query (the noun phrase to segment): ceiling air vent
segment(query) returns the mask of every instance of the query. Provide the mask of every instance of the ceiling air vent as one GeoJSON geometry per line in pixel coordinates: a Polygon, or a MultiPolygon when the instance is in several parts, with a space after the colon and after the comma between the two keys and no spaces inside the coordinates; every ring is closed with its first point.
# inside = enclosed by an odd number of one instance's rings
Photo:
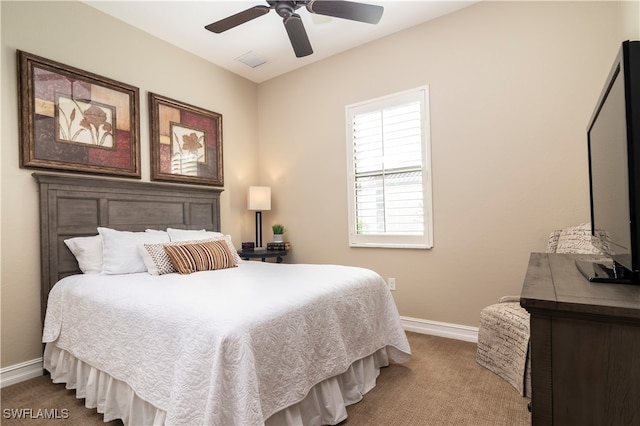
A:
{"type": "Polygon", "coordinates": [[[257,54],[251,51],[235,59],[252,68],[255,68],[268,62],[267,60],[261,57],[257,54]]]}

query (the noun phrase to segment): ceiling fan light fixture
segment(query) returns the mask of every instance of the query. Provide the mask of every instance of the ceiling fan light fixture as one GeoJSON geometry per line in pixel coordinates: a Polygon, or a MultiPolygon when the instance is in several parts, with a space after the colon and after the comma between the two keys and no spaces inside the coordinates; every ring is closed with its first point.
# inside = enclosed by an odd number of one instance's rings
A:
{"type": "Polygon", "coordinates": [[[252,68],[256,68],[268,62],[268,61],[252,51],[250,51],[235,59],[252,68]]]}

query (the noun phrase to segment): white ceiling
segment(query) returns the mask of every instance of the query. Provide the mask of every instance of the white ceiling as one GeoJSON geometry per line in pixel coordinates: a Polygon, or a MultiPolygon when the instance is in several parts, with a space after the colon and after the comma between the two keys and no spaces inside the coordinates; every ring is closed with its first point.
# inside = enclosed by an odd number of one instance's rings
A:
{"type": "Polygon", "coordinates": [[[265,0],[245,1],[204,1],[130,0],[126,1],[108,0],[84,0],[87,4],[146,32],[203,58],[236,74],[258,83],[341,52],[463,8],[476,2],[457,0],[435,1],[362,0],[363,2],[381,5],[385,9],[381,21],[375,25],[311,14],[303,7],[297,11],[302,19],[314,51],[312,55],[302,58],[295,57],[281,19],[273,9],[267,14],[218,35],[204,29],[206,25],[256,5],[267,5],[265,0]],[[251,51],[268,61],[264,64],[254,69],[236,59],[251,51]]]}

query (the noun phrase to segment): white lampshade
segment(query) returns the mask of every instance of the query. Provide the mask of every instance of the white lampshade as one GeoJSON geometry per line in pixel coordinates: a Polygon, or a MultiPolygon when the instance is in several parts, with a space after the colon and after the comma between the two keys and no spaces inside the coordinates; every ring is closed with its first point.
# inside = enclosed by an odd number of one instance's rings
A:
{"type": "Polygon", "coordinates": [[[258,211],[267,211],[271,209],[271,188],[264,186],[250,186],[248,193],[248,209],[258,211]]]}

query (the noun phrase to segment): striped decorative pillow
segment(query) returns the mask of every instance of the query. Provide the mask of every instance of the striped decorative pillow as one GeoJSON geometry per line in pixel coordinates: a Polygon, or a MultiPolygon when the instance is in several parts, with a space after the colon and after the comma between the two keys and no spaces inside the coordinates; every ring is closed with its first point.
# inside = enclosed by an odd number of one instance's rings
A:
{"type": "Polygon", "coordinates": [[[150,275],[160,275],[177,272],[172,263],[167,253],[164,249],[164,246],[169,245],[173,246],[175,245],[192,244],[213,241],[220,241],[224,240],[227,244],[236,262],[240,264],[241,260],[233,243],[230,235],[224,235],[224,237],[218,237],[211,239],[183,241],[159,244],[142,244],[138,246],[138,251],[146,266],[150,275]]]}
{"type": "Polygon", "coordinates": [[[189,274],[193,272],[199,271],[223,269],[236,267],[237,263],[227,243],[223,240],[218,240],[199,243],[172,245],[164,245],[164,249],[169,257],[176,270],[181,274],[189,274]]]}

